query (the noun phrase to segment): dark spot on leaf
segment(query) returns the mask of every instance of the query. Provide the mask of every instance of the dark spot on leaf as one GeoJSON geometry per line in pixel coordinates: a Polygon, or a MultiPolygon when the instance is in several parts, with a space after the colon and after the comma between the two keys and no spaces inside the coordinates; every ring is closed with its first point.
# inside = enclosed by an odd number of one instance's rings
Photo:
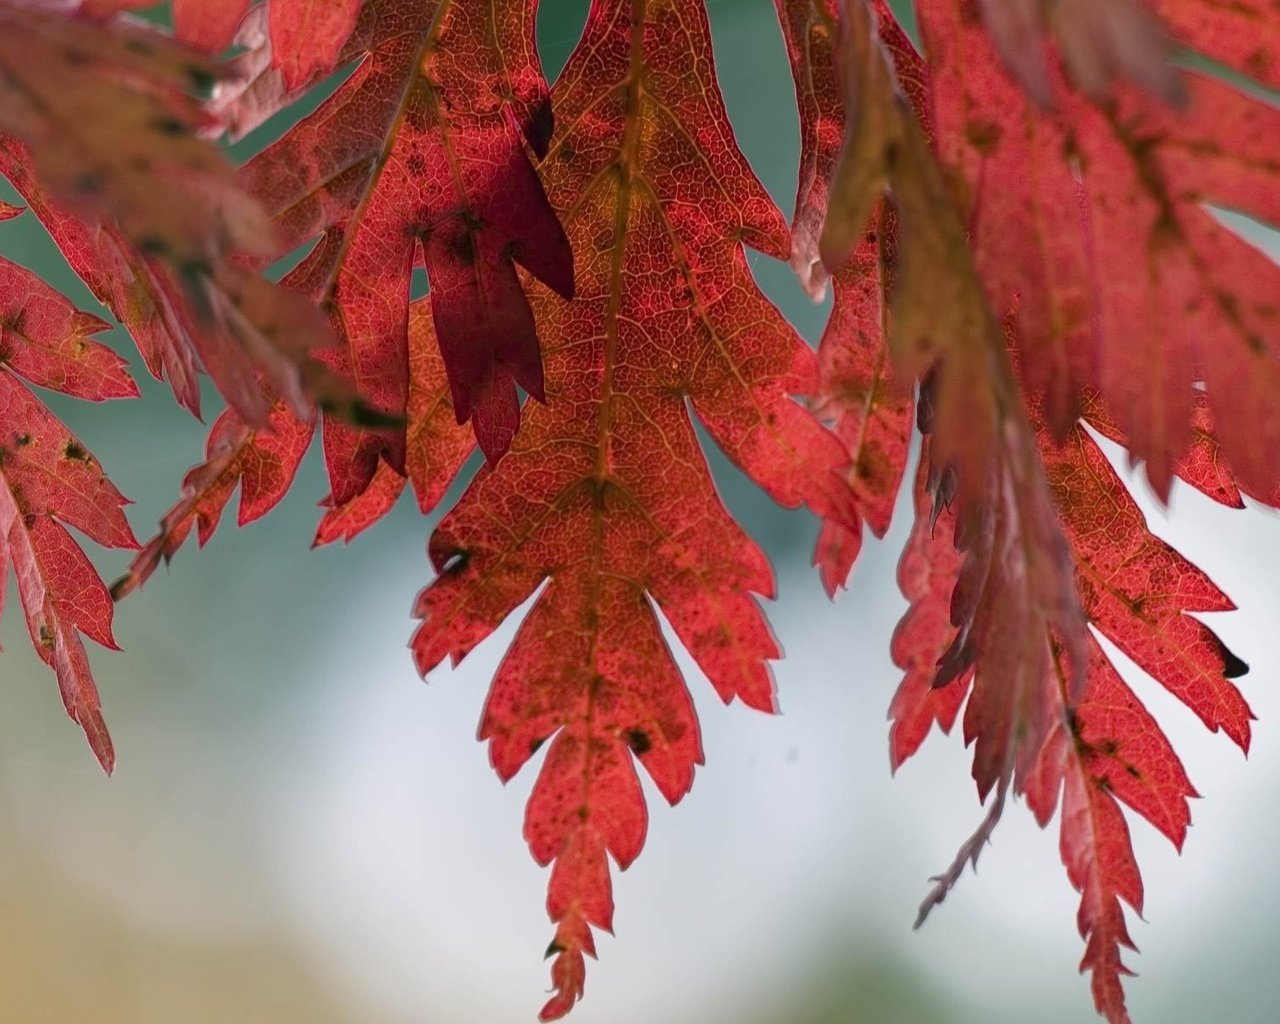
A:
{"type": "Polygon", "coordinates": [[[1219,640],[1220,655],[1223,661],[1223,676],[1227,679],[1237,679],[1249,673],[1249,665],[1233,653],[1223,642],[1219,640]]]}
{"type": "Polygon", "coordinates": [[[470,230],[461,230],[453,233],[448,242],[448,248],[451,256],[463,263],[473,263],[475,256],[475,250],[474,241],[470,230]]]}
{"type": "Polygon", "coordinates": [[[15,445],[19,447],[24,447],[30,444],[32,440],[31,434],[26,432],[15,435],[15,445]]]}
{"type": "Polygon", "coordinates": [[[1102,741],[1098,744],[1098,749],[1107,756],[1114,756],[1117,752],[1119,748],[1116,740],[1108,738],[1102,741]]]}
{"type": "Polygon", "coordinates": [[[589,490],[592,507],[597,512],[605,512],[608,495],[614,490],[616,485],[610,479],[598,479],[593,477],[584,478],[583,485],[589,490]]]}
{"type": "Polygon", "coordinates": [[[540,737],[542,738],[537,738],[531,741],[529,745],[529,753],[531,756],[536,753],[546,741],[546,737],[540,737]]]}
{"type": "Polygon", "coordinates": [[[966,139],[980,154],[989,155],[998,147],[1004,129],[994,122],[981,120],[969,121],[966,127],[966,139]]]}
{"type": "Polygon", "coordinates": [[[625,738],[628,745],[637,756],[641,756],[648,752],[651,748],[651,743],[649,735],[643,730],[637,727],[626,731],[625,738]]]}
{"type": "Polygon", "coordinates": [[[1133,779],[1141,779],[1141,773],[1137,767],[1130,763],[1125,763],[1125,770],[1133,779]]]}
{"type": "Polygon", "coordinates": [[[548,959],[561,953],[565,952],[565,947],[560,944],[556,941],[552,940],[547,947],[544,955],[544,959],[548,959]]]}
{"type": "Polygon", "coordinates": [[[93,59],[92,54],[77,47],[67,47],[63,52],[64,59],[72,66],[83,67],[92,63],[93,59]]]}
{"type": "Polygon", "coordinates": [[[73,439],[67,442],[63,450],[63,454],[65,458],[81,461],[86,461],[90,458],[86,449],[73,439]]]}

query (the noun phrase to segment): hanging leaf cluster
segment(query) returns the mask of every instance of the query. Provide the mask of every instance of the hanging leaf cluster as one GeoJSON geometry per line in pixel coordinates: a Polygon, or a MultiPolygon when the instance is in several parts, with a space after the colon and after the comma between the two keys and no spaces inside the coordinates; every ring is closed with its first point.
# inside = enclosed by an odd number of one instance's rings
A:
{"type": "Polygon", "coordinates": [[[541,1018],[558,1019],[581,998],[597,935],[614,927],[611,875],[641,853],[649,820],[640,773],[673,805],[689,791],[704,750],[687,680],[660,625],[664,619],[722,701],[773,712],[778,647],[758,600],[776,593],[769,560],[721,503],[696,431],[698,424],[771,499],[822,521],[813,561],[829,594],[847,585],[867,530],[882,537],[907,479],[914,520],[898,574],[909,608],[891,641],[902,678],[890,705],[892,766],[960,719],[984,816],[921,904],[921,921],[978,858],[1011,797],[1022,797],[1042,827],[1057,817],[1097,1010],[1123,1023],[1127,909],[1141,914],[1144,894],[1126,823],[1137,813],[1181,848],[1195,791],[1169,741],[1114,665],[1103,638],[1244,751],[1253,717],[1234,681],[1248,669],[1195,614],[1234,607],[1205,574],[1152,533],[1098,439],[1121,444],[1164,500],[1177,478],[1225,505],[1277,504],[1280,477],[1280,269],[1217,218],[1225,208],[1280,226],[1279,16],[1261,0],[917,0],[918,37],[910,37],[883,0],[774,0],[795,83],[802,157],[790,224],[739,151],[718,86],[704,0],[592,0],[582,38],[554,85],[544,80],[535,39],[536,0],[173,0],[170,31],[133,15],[147,0],[83,0],[78,4],[0,2],[0,169],[107,312],[130,331],[145,365],[196,415],[206,373],[227,403],[154,538],[139,546],[100,464],[39,400],[39,388],[97,401],[138,395],[124,360],[93,337],[108,327],[19,266],[0,260],[0,568],[12,563],[32,641],[103,767],[115,762],[82,637],[112,648],[112,608],[195,536],[204,545],[238,489],[241,526],[275,507],[319,432],[330,483],[314,542],[352,541],[411,490],[424,513],[437,507],[477,446],[485,460],[431,536],[410,649],[420,673],[461,660],[534,597],[492,682],[478,733],[503,781],[537,761],[523,837],[549,875],[551,994],[541,1018]],[[755,285],[746,251],[789,262],[811,296],[835,296],[821,344],[812,349],[755,285]],[[320,104],[238,168],[217,140],[240,138],[329,81],[320,104]],[[105,546],[138,549],[126,572],[108,591],[67,527],[105,546]],[[299,250],[303,258],[276,284],[263,268],[299,250]],[[415,270],[430,281],[426,298],[412,299],[415,270]]]}

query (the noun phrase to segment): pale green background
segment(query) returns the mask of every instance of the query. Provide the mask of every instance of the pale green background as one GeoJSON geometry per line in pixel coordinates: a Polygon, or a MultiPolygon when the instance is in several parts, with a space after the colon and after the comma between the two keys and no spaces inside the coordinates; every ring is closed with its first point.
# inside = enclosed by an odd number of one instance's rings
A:
{"type": "MultiPolygon", "coordinates": [[[[242,532],[228,524],[203,554],[190,549],[119,610],[116,635],[128,653],[91,652],[120,759],[115,778],[104,779],[59,703],[53,679],[32,653],[10,592],[0,722],[0,1022],[295,1022],[489,1024],[532,1021],[546,985],[545,873],[530,860],[519,833],[533,769],[501,788],[473,736],[488,680],[514,628],[509,624],[459,669],[420,683],[406,653],[412,597],[430,576],[423,551],[429,527],[408,504],[350,549],[307,550],[325,481],[314,451],[287,501],[266,521],[242,532]]],[[[902,606],[893,575],[907,520],[863,554],[851,592],[830,605],[807,564],[815,527],[806,515],[781,512],[718,461],[727,501],[776,559],[782,596],[769,613],[789,657],[776,669],[784,715],[776,720],[722,705],[682,655],[703,723],[707,762],[690,797],[672,811],[650,790],[652,821],[646,853],[616,881],[618,938],[602,937],[577,1024],[918,1024],[1093,1021],[1086,979],[1076,977],[1075,899],[1058,860],[1055,832],[1041,833],[1021,806],[1011,808],[981,866],[916,935],[909,928],[928,876],[943,866],[980,816],[960,740],[936,738],[892,781],[887,770],[885,712],[898,677],[886,650],[902,606]]],[[[1280,1018],[1280,894],[1275,881],[1280,703],[1275,694],[1278,524],[1262,512],[1229,513],[1180,488],[1172,521],[1156,512],[1155,528],[1212,573],[1245,609],[1213,623],[1255,670],[1242,683],[1260,718],[1250,763],[1141,677],[1136,685],[1176,742],[1204,799],[1181,859],[1143,823],[1133,828],[1147,883],[1147,925],[1135,919],[1131,1006],[1138,1022],[1265,1022],[1280,1018]]],[[[798,144],[791,88],[770,0],[710,0],[722,81],[741,145],[786,211],[793,199],[798,144]]],[[[205,432],[147,378],[144,401],[94,406],[51,398],[136,504],[130,518],[145,537],[201,449],[205,432]]],[[[0,226],[0,251],[52,278],[85,308],[97,308],[28,216],[0,226]]],[[[770,296],[813,338],[826,310],[808,305],[786,268],[758,256],[752,262],[770,296]]],[[[578,0],[544,0],[540,34],[552,72],[572,47],[586,5],[578,0]]],[[[123,554],[91,552],[109,580],[125,566],[123,554]]],[[[142,369],[126,337],[112,339],[142,369]]]]}

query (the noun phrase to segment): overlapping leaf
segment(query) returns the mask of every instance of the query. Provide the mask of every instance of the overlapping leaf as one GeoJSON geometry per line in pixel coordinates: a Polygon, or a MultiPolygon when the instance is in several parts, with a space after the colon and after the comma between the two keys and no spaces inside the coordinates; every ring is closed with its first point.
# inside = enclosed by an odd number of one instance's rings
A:
{"type": "MultiPolygon", "coordinates": [[[[1144,817],[1180,848],[1189,822],[1187,799],[1196,795],[1166,737],[1091,636],[1087,644],[1085,688],[1077,699],[1066,686],[1071,667],[1057,644],[1052,669],[1042,682],[1048,724],[1034,763],[1017,784],[1042,825],[1049,822],[1064,786],[1061,850],[1072,884],[1083,894],[1079,922],[1087,948],[1081,967],[1092,972],[1096,1007],[1114,1024],[1128,1020],[1121,985],[1121,947],[1132,947],[1119,900],[1142,912],[1142,887],[1119,800],[1144,817]]],[[[1247,750],[1251,713],[1230,679],[1246,668],[1207,627],[1187,612],[1227,610],[1232,605],[1202,572],[1149,532],[1138,508],[1096,444],[1082,428],[1075,428],[1064,446],[1056,447],[1047,431],[1042,432],[1047,471],[1078,568],[1077,580],[1089,620],[1214,730],[1221,728],[1247,750]]],[[[951,538],[955,518],[946,510],[935,521],[923,474],[917,485],[916,526],[900,567],[900,584],[912,605],[894,641],[895,659],[906,671],[891,709],[891,758],[895,767],[917,750],[934,722],[948,731],[967,695],[965,742],[979,744],[992,729],[990,695],[980,684],[989,667],[980,651],[974,670],[940,688],[932,686],[933,656],[951,643],[955,630],[948,621],[951,587],[960,574],[951,538]]]]}
{"type": "Polygon", "coordinates": [[[495,678],[480,728],[500,776],[508,779],[545,743],[548,749],[528,807],[524,832],[537,861],[553,865],[547,908],[557,927],[550,950],[555,994],[542,1012],[547,1020],[566,1013],[583,992],[584,955],[594,953],[592,927],[610,929],[613,915],[608,856],[625,868],[642,849],[647,815],[635,769],[637,759],[671,803],[687,793],[702,752],[691,700],[659,629],[656,605],[722,697],[772,711],[775,697],[767,662],[779,653],[753,595],[772,595],[774,578],[763,555],[727,515],[715,492],[690,419],[692,410],[726,452],[775,498],[853,525],[853,507],[841,479],[842,446],[789,397],[818,383],[815,357],[752,283],[742,245],[785,259],[789,249],[785,222],[737,150],[714,77],[710,37],[702,6],[683,0],[595,0],[581,41],[553,93],[561,125],[543,165],[547,189],[579,256],[578,299],[568,304],[541,287],[531,292],[547,359],[547,406],[531,408],[509,454],[491,471],[483,471],[433,537],[429,549],[440,576],[419,597],[414,653],[420,670],[463,657],[536,590],[537,599],[495,678]]]}
{"type": "MultiPolygon", "coordinates": [[[[127,501],[105,476],[99,463],[22,381],[92,401],[137,396],[137,390],[120,357],[91,337],[109,326],[97,318],[77,310],[30,271],[0,259],[0,593],[8,563],[12,562],[31,640],[39,656],[55,672],[65,709],[84,731],[93,752],[108,773],[114,767],[114,754],[81,636],[114,650],[111,598],[95,570],[66,527],[71,526],[107,547],[137,547],[121,506],[127,501]]],[[[17,211],[6,206],[4,217],[17,211]]]]}
{"type": "Polygon", "coordinates": [[[1051,28],[1076,86],[1095,99],[1102,99],[1116,78],[1130,78],[1170,101],[1181,98],[1181,79],[1170,62],[1171,44],[1162,27],[1142,0],[1077,0],[1069,4],[1050,3],[1045,0],[979,0],[987,28],[1007,66],[1035,101],[1045,107],[1053,104],[1053,89],[1045,52],[1045,32],[1051,28]]]}
{"type": "Polygon", "coordinates": [[[290,90],[300,87],[315,76],[332,70],[355,25],[363,0],[269,0],[268,7],[273,67],[279,68],[285,88],[290,90]]]}
{"type": "MultiPolygon", "coordinates": [[[[330,71],[353,28],[363,0],[268,0],[256,9],[270,24],[271,50],[270,65],[279,71],[284,86],[290,90],[300,87],[317,74],[330,71]]],[[[196,50],[216,54],[226,49],[233,41],[252,6],[254,0],[173,0],[170,11],[176,38],[196,50]]],[[[82,0],[78,9],[90,17],[105,18],[119,12],[159,6],[155,0],[82,0]]]]}
{"type": "MultiPolygon", "coordinates": [[[[173,0],[170,11],[176,38],[193,49],[215,54],[225,49],[232,41],[241,20],[249,8],[252,0],[173,0]]],[[[119,12],[159,7],[157,0],[79,0],[78,9],[91,18],[105,19],[119,12]]]]}
{"type": "MultiPolygon", "coordinates": [[[[1165,737],[1115,671],[1096,641],[1063,643],[1070,617],[1028,614],[1036,565],[1018,552],[1051,552],[1065,535],[1075,569],[1072,590],[1089,621],[1203,719],[1247,749],[1251,712],[1230,679],[1246,668],[1192,612],[1227,610],[1233,606],[1201,572],[1147,531],[1143,517],[1091,437],[1079,426],[1064,426],[1082,403],[1112,437],[1124,438],[1097,398],[1069,374],[1083,354],[1067,344],[1027,370],[1052,409],[1058,433],[1028,428],[1018,390],[1001,366],[981,291],[1018,299],[1004,308],[1022,318],[1042,308],[1028,291],[1001,293],[991,276],[1019,274],[1017,239],[1000,241],[1000,264],[978,247],[980,286],[967,250],[947,224],[952,194],[932,184],[929,157],[916,146],[916,127],[901,113],[906,103],[883,77],[886,55],[862,27],[870,22],[861,2],[844,7],[843,75],[850,112],[844,154],[836,167],[823,240],[829,265],[853,248],[857,228],[878,189],[887,185],[902,214],[892,313],[884,326],[892,346],[913,340],[914,377],[925,369],[921,418],[929,429],[916,486],[916,524],[899,570],[900,585],[912,605],[894,637],[894,658],[906,673],[891,708],[891,762],[895,768],[916,750],[935,722],[948,731],[966,700],[964,739],[975,746],[974,776],[983,799],[995,790],[986,820],[921,907],[921,919],[946,893],[967,861],[976,861],[1009,792],[1025,794],[1044,825],[1065,788],[1061,851],[1072,882],[1083,894],[1079,921],[1098,1008],[1114,1022],[1125,1021],[1120,950],[1130,944],[1120,901],[1141,910],[1142,886],[1117,798],[1142,814],[1180,847],[1188,820],[1186,798],[1194,794],[1165,737]],[[923,188],[941,225],[933,235],[913,235],[912,192],[923,188]],[[930,266],[933,295],[907,294],[913,263],[930,266]],[[986,341],[987,371],[964,368],[965,344],[980,352],[986,341]],[[947,397],[945,376],[959,361],[967,384],[947,397]],[[966,497],[963,476],[977,468],[981,485],[966,497]],[[957,457],[954,431],[970,431],[957,457]],[[1005,427],[990,429],[991,413],[1004,416],[1005,427]],[[985,387],[995,400],[984,412],[985,387]]],[[[1239,504],[1237,483],[1223,462],[1209,405],[1183,381],[1197,441],[1175,464],[1176,471],[1219,500],[1239,504]]],[[[961,197],[971,224],[1011,203],[1010,196],[987,191],[1000,184],[980,179],[961,197]]],[[[791,42],[797,83],[823,82],[821,63],[791,42]]],[[[969,122],[970,144],[1013,144],[1010,133],[969,122]]],[[[1079,204],[1071,202],[1039,239],[1052,247],[1062,225],[1078,224],[1079,204]]],[[[915,82],[919,66],[909,48],[894,46],[892,59],[915,82]]],[[[1053,323],[1080,336],[1092,326],[1076,312],[1053,323]]],[[[934,107],[964,102],[937,96],[946,84],[931,67],[930,92],[934,107]]],[[[876,286],[876,262],[854,259],[865,289],[876,286]]],[[[972,4],[951,28],[980,34],[972,4]]],[[[809,3],[779,4],[784,20],[804,14],[809,3]]],[[[811,26],[826,20],[830,9],[817,2],[808,12],[811,26]]],[[[811,87],[816,109],[832,109],[831,94],[811,87]]],[[[808,147],[821,153],[819,132],[801,133],[808,147]]],[[[1023,164],[1023,174],[1054,173],[1054,168],[1023,164]]],[[[1052,267],[1057,253],[1035,253],[1052,267]]]]}
{"type": "MultiPolygon", "coordinates": [[[[1253,493],[1273,495],[1280,477],[1280,345],[1274,297],[1280,285],[1280,268],[1218,223],[1204,204],[1217,204],[1280,224],[1280,109],[1200,72],[1183,74],[1185,104],[1175,109],[1133,86],[1118,86],[1099,104],[1063,87],[1048,55],[1055,109],[1037,107],[1010,80],[967,0],[926,0],[918,6],[935,102],[937,151],[964,186],[963,203],[982,277],[1000,314],[1015,312],[1023,367],[1033,387],[1047,394],[1051,423],[1061,434],[1070,426],[1082,388],[1095,384],[1158,493],[1166,495],[1175,466],[1191,444],[1195,386],[1203,384],[1225,461],[1253,493]]],[[[1182,43],[1231,62],[1238,70],[1272,76],[1280,23],[1260,6],[1181,0],[1160,5],[1182,43]],[[1249,24],[1257,35],[1248,45],[1239,45],[1249,24]]]]}
{"type": "MultiPolygon", "coordinates": [[[[543,396],[542,368],[533,321],[514,267],[519,264],[564,295],[573,294],[573,257],[524,149],[544,152],[553,123],[534,43],[534,5],[513,0],[469,4],[448,0],[395,0],[365,6],[340,59],[353,65],[349,78],[315,111],[246,165],[242,180],[275,214],[289,248],[321,235],[338,250],[332,278],[321,301],[333,308],[350,355],[344,366],[361,394],[386,413],[403,416],[408,393],[407,327],[411,272],[416,259],[425,261],[437,338],[449,376],[453,407],[460,421],[472,420],[480,444],[492,461],[506,451],[519,419],[517,385],[539,399],[543,396]]],[[[380,457],[404,471],[404,433],[327,428],[325,442],[335,503],[345,504],[373,480],[380,457]]],[[[261,71],[223,108],[231,121],[244,130],[292,97],[259,54],[247,67],[261,71]]]]}
{"type": "Polygon", "coordinates": [[[192,133],[208,122],[194,94],[214,80],[217,69],[145,27],[120,24],[96,25],[67,16],[0,4],[0,70],[0,169],[24,195],[74,269],[133,334],[152,373],[167,376],[180,403],[198,412],[197,367],[209,372],[224,395],[248,421],[260,423],[268,407],[258,380],[261,374],[303,414],[312,398],[339,411],[356,411],[351,395],[307,353],[333,342],[322,315],[311,304],[264,281],[242,263],[273,251],[275,233],[263,210],[242,190],[226,157],[192,133]]]}
{"type": "MultiPolygon", "coordinates": [[[[931,438],[928,485],[937,509],[955,501],[955,541],[965,556],[950,599],[950,619],[958,630],[938,660],[933,686],[942,686],[983,660],[987,669],[974,678],[983,698],[971,702],[970,722],[976,739],[975,774],[982,797],[995,790],[988,816],[941,879],[922,911],[943,898],[968,861],[974,861],[998,820],[1010,787],[1023,785],[1051,725],[1044,686],[1050,663],[1049,636],[1056,634],[1071,652],[1074,665],[1083,665],[1083,627],[1066,547],[1049,498],[1035,442],[1005,355],[1005,343],[976,274],[947,187],[897,81],[890,54],[881,43],[874,9],[860,0],[842,4],[836,53],[847,117],[844,148],[834,168],[819,247],[824,265],[839,270],[864,238],[868,215],[888,193],[900,226],[887,339],[903,381],[923,380],[920,419],[931,438]]],[[[896,49],[907,62],[915,58],[899,34],[896,49]]],[[[796,78],[806,81],[811,71],[802,63],[796,78]]]]}
{"type": "MultiPolygon", "coordinates": [[[[820,379],[815,412],[829,421],[849,452],[848,484],[856,498],[859,515],[877,537],[887,530],[905,466],[912,419],[910,388],[892,381],[887,328],[890,280],[896,242],[896,223],[891,206],[879,204],[872,226],[849,260],[832,274],[823,267],[818,250],[831,173],[839,153],[845,109],[835,63],[836,3],[805,0],[775,0],[795,78],[802,136],[800,177],[792,235],[792,265],[807,291],[820,298],[830,281],[834,294],[833,308],[819,347],[820,379]]],[[[845,583],[861,548],[861,523],[854,529],[831,519],[823,524],[814,556],[829,594],[845,583]]],[[[910,51],[910,44],[892,21],[886,45],[910,51]]]]}
{"type": "MultiPolygon", "coordinates": [[[[201,547],[214,535],[224,510],[238,487],[241,495],[237,521],[241,527],[269,513],[289,491],[300,463],[313,439],[313,424],[299,421],[282,403],[276,403],[264,428],[250,428],[229,409],[215,422],[206,445],[206,458],[186,474],[180,500],[162,517],[158,533],[145,544],[124,575],[110,588],[117,601],[143,586],[162,562],[167,563],[195,530],[201,547]]],[[[423,300],[411,305],[409,326],[412,360],[407,422],[407,467],[423,512],[434,509],[475,444],[470,431],[457,424],[451,409],[445,372],[434,339],[428,306],[423,300]]],[[[326,510],[317,528],[315,544],[351,539],[389,512],[404,488],[405,478],[383,463],[369,486],[356,498],[326,510]]]]}
{"type": "MultiPolygon", "coordinates": [[[[1176,474],[1225,504],[1280,496],[1280,385],[1274,325],[1279,270],[1212,220],[1206,202],[1277,220],[1280,113],[1238,90],[1167,64],[1170,39],[1275,86],[1280,26],[1261,1],[1161,0],[1123,0],[920,0],[928,69],[879,0],[775,0],[797,82],[803,151],[790,258],[811,293],[833,282],[836,305],[816,359],[752,285],[742,245],[785,258],[786,226],[736,148],[717,89],[703,4],[690,0],[593,0],[585,34],[556,90],[557,136],[533,41],[536,0],[227,0],[174,2],[176,37],[207,53],[241,42],[212,107],[237,134],[259,124],[340,63],[350,72],[334,94],[234,177],[191,133],[209,125],[192,100],[215,68],[111,15],[144,2],[86,0],[102,27],[0,3],[0,64],[13,100],[0,113],[0,164],[95,293],[131,328],[148,363],[195,410],[197,368],[207,368],[235,407],[215,423],[203,462],[115,592],[134,590],[194,532],[205,543],[238,486],[241,524],[261,516],[283,497],[313,436],[305,396],[361,410],[305,352],[331,328],[344,342],[324,362],[397,422],[325,424],[331,488],[315,543],[349,540],[385,514],[411,481],[424,511],[444,494],[477,438],[490,461],[430,542],[438,578],[419,595],[413,651],[420,670],[463,657],[530,596],[536,598],[493,682],[479,732],[504,780],[546,746],[524,833],[549,879],[554,993],[542,1016],[560,1017],[582,996],[586,957],[613,914],[609,857],[624,869],[641,851],[648,821],[635,761],[672,803],[687,793],[703,753],[691,701],[660,629],[659,610],[723,698],[771,711],[774,640],[755,600],[774,589],[766,559],[728,516],[712,487],[689,414],[773,497],[824,517],[816,558],[829,591],[846,581],[867,526],[885,531],[906,459],[915,386],[925,440],[900,584],[911,605],[892,641],[904,678],[891,707],[893,767],[961,713],[987,818],[922,907],[922,917],[982,849],[1010,793],[1023,795],[1043,825],[1062,799],[1061,843],[1099,1011],[1122,1024],[1126,904],[1141,911],[1142,887],[1121,803],[1181,845],[1193,790],[1166,737],[1114,669],[1086,620],[1205,721],[1247,749],[1252,714],[1231,680],[1246,668],[1194,614],[1232,607],[1202,572],[1154,536],[1077,414],[1140,457],[1161,494],[1176,474]],[[314,248],[281,290],[247,268],[311,242],[314,248]],[[428,272],[430,299],[410,305],[411,273],[428,272]],[[519,388],[539,399],[519,432],[519,388]],[[546,194],[525,150],[545,158],[546,194]]],[[[132,545],[118,491],[17,377],[93,399],[133,393],[119,360],[87,337],[100,327],[13,266],[1,263],[0,547],[15,566],[32,637],[104,766],[112,757],[80,635],[111,645],[108,595],[62,523],[109,544],[132,545]]]]}

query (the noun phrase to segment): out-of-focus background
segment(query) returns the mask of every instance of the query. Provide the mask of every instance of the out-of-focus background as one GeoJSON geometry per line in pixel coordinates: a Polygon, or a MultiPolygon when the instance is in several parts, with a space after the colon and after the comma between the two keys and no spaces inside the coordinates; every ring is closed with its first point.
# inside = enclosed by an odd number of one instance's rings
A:
{"type": "MultiPolygon", "coordinates": [[[[351,548],[307,550],[324,484],[318,458],[309,458],[292,494],[267,521],[240,532],[230,522],[202,554],[192,548],[117,611],[117,637],[128,653],[91,652],[120,759],[115,778],[103,778],[28,642],[14,600],[4,621],[0,739],[0,1022],[363,1024],[500,1024],[533,1020],[548,979],[540,955],[551,934],[543,907],[546,878],[520,840],[523,806],[537,766],[502,788],[473,736],[489,679],[515,629],[511,622],[458,668],[420,682],[406,653],[412,599],[431,574],[423,552],[430,527],[408,503],[351,548]]],[[[1076,900],[1058,860],[1056,831],[1040,832],[1022,806],[1012,807],[980,865],[917,934],[909,928],[928,876],[943,868],[980,816],[960,739],[937,737],[892,780],[887,767],[885,711],[899,675],[888,659],[888,637],[903,608],[893,573],[908,524],[905,506],[887,540],[867,545],[849,592],[830,604],[808,566],[814,521],[776,509],[713,453],[726,500],[775,559],[781,598],[768,609],[787,656],[775,669],[784,713],[777,719],[720,704],[687,657],[681,658],[702,718],[707,761],[690,796],[673,810],[648,786],[652,815],[646,853],[616,880],[618,937],[602,936],[578,1024],[935,1024],[1093,1021],[1075,922],[1076,900]]],[[[1129,665],[1129,676],[1172,737],[1203,797],[1182,857],[1140,820],[1132,824],[1146,883],[1146,924],[1133,917],[1139,977],[1128,986],[1135,1020],[1171,1024],[1280,1020],[1280,892],[1273,867],[1280,842],[1280,700],[1277,696],[1280,523],[1263,511],[1227,512],[1180,488],[1167,515],[1134,480],[1156,530],[1210,572],[1242,608],[1212,623],[1254,669],[1242,682],[1259,718],[1250,763],[1129,665]]],[[[741,145],[785,210],[793,201],[798,141],[788,72],[769,0],[709,0],[722,82],[741,145]]],[[[204,431],[147,378],[142,402],[97,405],[51,400],[132,499],[135,530],[146,537],[203,446],[204,431]]],[[[0,251],[49,277],[88,310],[98,308],[29,216],[0,226],[0,251]]],[[[544,0],[539,32],[551,75],[574,45],[586,10],[583,0],[544,0]]],[[[827,309],[808,305],[786,268],[756,256],[761,285],[810,338],[816,338],[827,309]]],[[[125,566],[125,554],[94,552],[108,580],[125,566]]],[[[144,376],[127,338],[113,337],[144,376]]]]}

